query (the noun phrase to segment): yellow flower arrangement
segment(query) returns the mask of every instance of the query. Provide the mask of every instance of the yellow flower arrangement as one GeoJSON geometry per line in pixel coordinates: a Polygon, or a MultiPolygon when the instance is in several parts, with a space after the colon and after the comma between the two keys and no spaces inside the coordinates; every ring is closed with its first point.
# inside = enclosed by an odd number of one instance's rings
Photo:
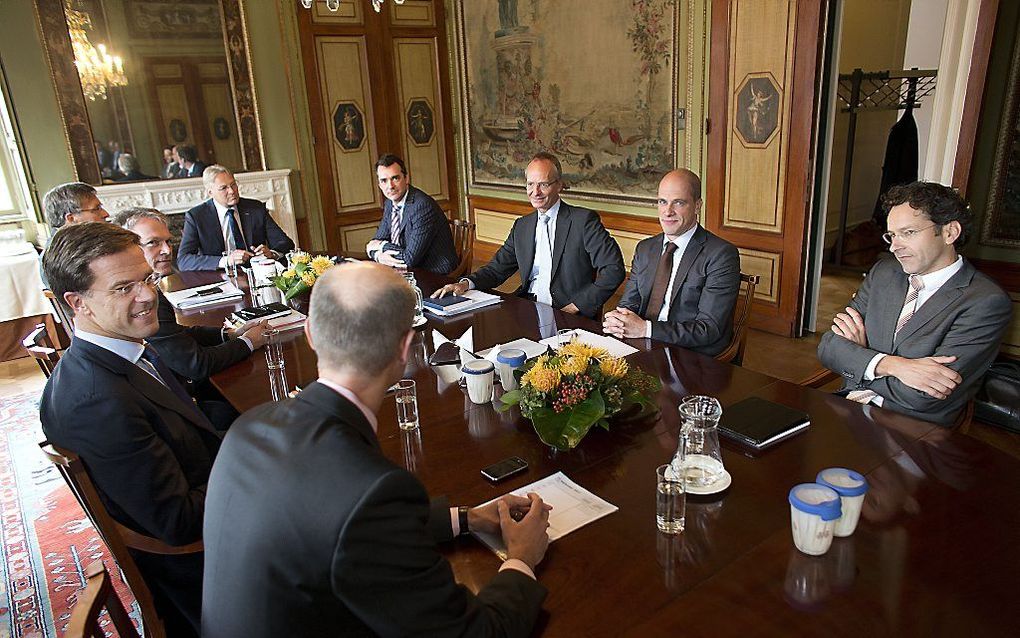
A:
{"type": "Polygon", "coordinates": [[[555,389],[558,385],[562,376],[559,371],[555,369],[536,365],[522,377],[522,382],[533,387],[540,392],[549,392],[555,389]]]}
{"type": "Polygon", "coordinates": [[[335,264],[332,259],[321,255],[313,257],[305,252],[298,252],[290,255],[290,267],[277,277],[273,278],[273,282],[276,287],[284,292],[284,299],[289,300],[298,295],[305,293],[310,290],[320,276],[335,264]]]}
{"type": "Polygon", "coordinates": [[[311,257],[308,253],[304,252],[298,252],[291,256],[291,262],[294,264],[307,264],[311,261],[311,257]]]}
{"type": "Polygon", "coordinates": [[[569,356],[561,359],[560,368],[563,375],[579,375],[583,373],[587,370],[589,361],[588,357],[574,356],[569,356]]]}
{"type": "Polygon", "coordinates": [[[322,256],[317,256],[311,260],[310,265],[316,276],[320,276],[329,268],[334,265],[330,258],[322,256]]]}
{"type": "Polygon", "coordinates": [[[599,360],[599,368],[605,378],[610,379],[619,379],[624,377],[627,373],[629,369],[629,363],[621,358],[612,357],[599,360]]]}
{"type": "Polygon", "coordinates": [[[579,357],[587,359],[594,358],[602,358],[609,355],[605,349],[595,347],[578,340],[573,340],[560,347],[557,353],[561,356],[570,356],[579,357]]]}

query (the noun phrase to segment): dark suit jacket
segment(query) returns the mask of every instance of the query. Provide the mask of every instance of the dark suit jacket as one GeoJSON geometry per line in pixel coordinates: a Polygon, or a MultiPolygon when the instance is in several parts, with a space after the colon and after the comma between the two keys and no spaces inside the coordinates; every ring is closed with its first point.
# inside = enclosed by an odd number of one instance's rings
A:
{"type": "Polygon", "coordinates": [[[180,166],[178,171],[176,177],[180,178],[191,177],[201,177],[207,165],[201,162],[195,162],[190,169],[180,166]]]}
{"type": "Polygon", "coordinates": [[[323,384],[313,383],[295,399],[263,405],[242,415],[228,433],[211,477],[205,525],[206,563],[202,631],[204,638],[335,636],[528,636],[546,593],[541,584],[514,570],[501,571],[475,596],[455,582],[451,568],[436,548],[435,541],[451,538],[450,516],[443,503],[431,508],[424,488],[413,475],[384,457],[371,426],[353,404],[323,384]]]}
{"type": "MultiPolygon", "coordinates": [[[[137,366],[110,351],[75,337],[46,384],[39,408],[43,431],[48,441],[75,453],[81,458],[111,516],[120,523],[176,546],[194,542],[201,537],[207,480],[221,440],[207,421],[198,417],[193,406],[185,405],[175,394],[137,366]]],[[[177,602],[195,597],[201,586],[201,555],[145,555],[139,562],[139,569],[159,600],[164,595],[177,602]]],[[[192,609],[183,608],[179,611],[197,625],[198,604],[192,609]]]]}
{"type": "MultiPolygon", "coordinates": [[[[738,250],[731,244],[698,225],[678,265],[673,285],[667,322],[652,320],[652,338],[712,356],[726,349],[732,336],[733,311],[740,285],[740,266],[738,250]]],[[[629,280],[619,305],[643,316],[647,310],[659,260],[663,251],[664,233],[642,240],[636,247],[629,280]]]]}
{"type": "MultiPolygon", "coordinates": [[[[625,271],[621,250],[615,240],[611,237],[594,211],[561,202],[556,220],[553,254],[553,266],[550,290],[554,307],[561,308],[573,303],[578,307],[582,315],[592,318],[597,318],[603,306],[624,279],[625,271]]],[[[529,277],[534,263],[535,239],[538,215],[536,211],[516,219],[508,237],[489,263],[468,277],[478,288],[489,289],[499,286],[517,271],[521,273],[522,285],[516,293],[527,293],[530,284],[529,277]]]]}
{"type": "Polygon", "coordinates": [[[221,329],[212,327],[198,326],[183,327],[177,322],[173,306],[168,302],[160,290],[157,311],[159,322],[159,329],[155,336],[148,339],[149,344],[155,348],[166,365],[174,372],[184,378],[195,380],[202,380],[248,357],[251,352],[246,343],[238,339],[225,339],[221,329]]]}
{"type": "MultiPolygon", "coordinates": [[[[187,211],[177,260],[180,270],[216,270],[225,249],[223,235],[215,205],[211,198],[187,211]]],[[[238,221],[243,235],[249,247],[265,244],[278,253],[286,253],[294,248],[294,243],[277,224],[269,214],[263,202],[241,197],[236,208],[238,221]]]]}
{"type": "Polygon", "coordinates": [[[871,270],[850,305],[864,317],[868,345],[864,347],[838,336],[830,330],[825,331],[818,348],[818,357],[823,365],[844,377],[844,390],[871,389],[884,398],[883,407],[942,425],[952,425],[960,411],[977,391],[982,377],[996,356],[1011,313],[1011,299],[990,279],[965,259],[962,268],[919,308],[893,341],[896,323],[905,299],[908,285],[907,276],[897,261],[890,258],[880,260],[871,270]],[[879,352],[913,359],[931,356],[956,356],[958,360],[948,365],[963,377],[963,381],[946,400],[940,400],[907,386],[894,377],[881,377],[869,382],[864,380],[863,375],[872,358],[879,352]]]}
{"type": "Polygon", "coordinates": [[[408,268],[419,268],[440,274],[446,274],[455,269],[459,262],[448,220],[442,210],[432,197],[411,185],[406,196],[399,232],[398,243],[390,243],[390,226],[392,217],[393,203],[387,199],[384,206],[384,213],[374,239],[387,241],[384,250],[397,252],[397,257],[406,263],[408,268]]]}

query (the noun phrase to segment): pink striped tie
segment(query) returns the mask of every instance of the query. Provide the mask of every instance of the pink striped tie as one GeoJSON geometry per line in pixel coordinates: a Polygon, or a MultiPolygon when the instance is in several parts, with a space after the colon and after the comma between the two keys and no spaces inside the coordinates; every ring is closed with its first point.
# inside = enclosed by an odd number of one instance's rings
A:
{"type": "MultiPolygon", "coordinates": [[[[910,287],[908,291],[895,328],[894,335],[894,341],[899,332],[915,313],[917,308],[917,304],[919,293],[924,287],[923,281],[919,275],[910,275],[908,279],[910,287]]],[[[870,403],[878,394],[871,390],[856,390],[848,393],[847,399],[864,404],[870,403]]]]}
{"type": "Polygon", "coordinates": [[[394,205],[391,214],[391,242],[399,245],[399,233],[401,221],[402,210],[402,206],[394,205]]]}

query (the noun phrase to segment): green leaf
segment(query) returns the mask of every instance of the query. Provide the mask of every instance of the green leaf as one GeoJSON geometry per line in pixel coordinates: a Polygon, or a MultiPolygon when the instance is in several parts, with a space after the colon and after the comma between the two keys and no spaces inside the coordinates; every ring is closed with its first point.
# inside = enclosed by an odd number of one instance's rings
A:
{"type": "Polygon", "coordinates": [[[284,295],[285,300],[290,300],[295,296],[303,293],[311,289],[302,280],[298,279],[284,295]]]}
{"type": "Polygon", "coordinates": [[[520,390],[518,389],[506,393],[502,395],[500,404],[497,407],[497,411],[504,412],[508,410],[513,405],[521,404],[521,398],[522,398],[520,390]]]}

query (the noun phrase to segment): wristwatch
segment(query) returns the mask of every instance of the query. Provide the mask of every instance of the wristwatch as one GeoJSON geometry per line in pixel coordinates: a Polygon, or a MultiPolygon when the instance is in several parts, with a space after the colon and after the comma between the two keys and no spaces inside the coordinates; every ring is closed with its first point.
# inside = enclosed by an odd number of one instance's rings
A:
{"type": "Polygon", "coordinates": [[[469,507],[465,506],[458,506],[458,518],[461,536],[467,535],[470,533],[469,528],[468,517],[469,507]]]}

